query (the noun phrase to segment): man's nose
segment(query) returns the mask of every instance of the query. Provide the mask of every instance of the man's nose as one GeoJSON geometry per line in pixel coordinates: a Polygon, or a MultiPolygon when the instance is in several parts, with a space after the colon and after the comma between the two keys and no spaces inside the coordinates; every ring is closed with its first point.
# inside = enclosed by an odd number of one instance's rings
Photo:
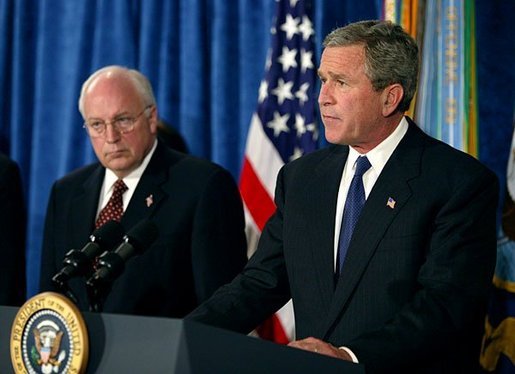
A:
{"type": "Polygon", "coordinates": [[[330,83],[326,83],[321,86],[318,99],[319,106],[324,106],[334,104],[334,98],[333,89],[330,83]]]}
{"type": "Polygon", "coordinates": [[[113,143],[119,140],[121,136],[120,132],[111,124],[107,124],[106,127],[105,134],[105,138],[106,142],[111,143],[113,143]]]}

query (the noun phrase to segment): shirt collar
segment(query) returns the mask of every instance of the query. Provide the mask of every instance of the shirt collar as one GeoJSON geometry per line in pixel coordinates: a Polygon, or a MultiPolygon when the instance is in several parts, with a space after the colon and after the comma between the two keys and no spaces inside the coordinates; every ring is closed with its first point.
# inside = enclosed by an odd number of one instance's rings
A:
{"type": "Polygon", "coordinates": [[[347,162],[348,165],[352,165],[352,169],[354,169],[354,164],[359,156],[366,156],[371,164],[375,172],[379,175],[390,157],[408,130],[409,125],[405,117],[403,116],[399,124],[393,132],[377,146],[364,155],[359,153],[353,148],[349,146],[349,154],[347,162]]]}
{"type": "MultiPolygon", "coordinates": [[[[145,157],[140,165],[134,170],[127,175],[123,180],[129,190],[134,190],[138,183],[149,162],[157,147],[157,140],[155,140],[153,145],[150,151],[145,157]]],[[[104,186],[104,196],[110,193],[112,190],[114,183],[119,179],[113,171],[107,168],[105,169],[104,186]]]]}

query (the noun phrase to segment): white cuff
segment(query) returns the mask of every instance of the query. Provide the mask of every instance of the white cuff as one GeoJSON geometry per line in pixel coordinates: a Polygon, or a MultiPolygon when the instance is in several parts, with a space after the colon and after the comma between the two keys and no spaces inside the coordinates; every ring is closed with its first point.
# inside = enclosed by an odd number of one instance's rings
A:
{"type": "Polygon", "coordinates": [[[345,351],[351,356],[352,362],[356,363],[360,363],[359,362],[355,354],[348,348],[344,346],[340,346],[342,347],[337,348],[345,351]]]}

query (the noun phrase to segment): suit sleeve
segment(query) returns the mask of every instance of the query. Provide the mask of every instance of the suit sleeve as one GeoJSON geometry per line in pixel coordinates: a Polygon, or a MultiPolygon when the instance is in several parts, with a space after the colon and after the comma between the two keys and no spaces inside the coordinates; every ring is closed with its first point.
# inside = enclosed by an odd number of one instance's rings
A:
{"type": "Polygon", "coordinates": [[[392,363],[413,362],[432,352],[436,358],[439,352],[459,351],[461,345],[474,344],[469,340],[480,335],[480,325],[476,331],[471,331],[482,319],[495,264],[496,250],[495,224],[498,193],[498,183],[495,177],[484,169],[480,169],[484,172],[471,178],[455,189],[453,195],[442,206],[437,213],[426,259],[419,270],[417,279],[419,288],[410,302],[404,306],[398,314],[379,329],[365,333],[351,341],[345,343],[357,356],[360,361],[366,363],[368,368],[379,369],[389,367],[392,363]]]}
{"type": "Polygon", "coordinates": [[[21,305],[25,299],[25,289],[26,285],[25,276],[25,245],[26,213],[22,190],[20,173],[18,167],[13,161],[6,159],[3,166],[0,171],[0,203],[2,207],[2,213],[0,216],[0,235],[2,239],[0,250],[2,256],[4,260],[0,262],[0,273],[3,279],[0,283],[0,305],[21,305]]]}
{"type": "Polygon", "coordinates": [[[39,286],[40,292],[47,291],[54,291],[55,289],[51,280],[57,271],[54,258],[55,258],[54,231],[54,227],[53,223],[55,215],[56,185],[54,184],[51,191],[47,208],[45,221],[43,241],[41,255],[40,278],[40,282],[39,286]]]}
{"type": "Polygon", "coordinates": [[[199,303],[206,300],[221,286],[231,281],[243,268],[247,261],[243,209],[239,193],[235,183],[229,173],[221,169],[217,169],[206,184],[202,192],[194,214],[192,238],[192,261],[196,294],[199,303]]]}
{"type": "Polygon", "coordinates": [[[282,218],[283,194],[281,171],[279,175],[275,194],[276,198],[277,210],[267,223],[259,241],[258,249],[250,259],[242,272],[229,284],[222,287],[209,299],[188,315],[187,319],[243,333],[248,333],[276,311],[289,300],[290,294],[282,248],[282,218]]]}

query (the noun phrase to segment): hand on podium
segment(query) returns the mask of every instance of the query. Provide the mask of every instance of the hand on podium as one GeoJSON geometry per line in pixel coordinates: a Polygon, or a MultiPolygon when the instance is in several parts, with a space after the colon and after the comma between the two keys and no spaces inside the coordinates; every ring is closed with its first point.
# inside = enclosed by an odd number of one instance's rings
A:
{"type": "Polygon", "coordinates": [[[309,337],[304,339],[294,341],[289,343],[288,346],[316,353],[321,354],[343,360],[353,362],[352,358],[346,350],[341,349],[319,339],[313,337],[309,337]]]}

